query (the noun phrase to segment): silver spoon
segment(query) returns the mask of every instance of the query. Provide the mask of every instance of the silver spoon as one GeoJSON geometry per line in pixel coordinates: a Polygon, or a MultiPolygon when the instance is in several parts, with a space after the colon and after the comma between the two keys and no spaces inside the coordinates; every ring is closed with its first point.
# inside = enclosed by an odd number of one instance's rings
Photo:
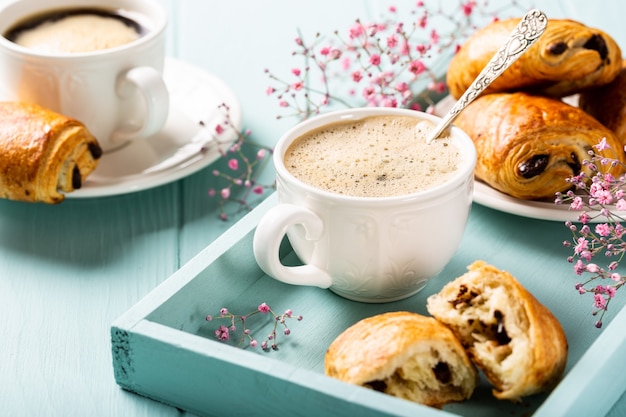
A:
{"type": "Polygon", "coordinates": [[[427,137],[426,143],[429,143],[440,136],[443,131],[448,127],[464,108],[468,105],[486,88],[525,52],[545,31],[548,21],[547,16],[541,11],[536,9],[532,9],[524,15],[520,22],[512,32],[504,45],[500,48],[462,96],[442,119],[438,125],[434,128],[427,137]]]}

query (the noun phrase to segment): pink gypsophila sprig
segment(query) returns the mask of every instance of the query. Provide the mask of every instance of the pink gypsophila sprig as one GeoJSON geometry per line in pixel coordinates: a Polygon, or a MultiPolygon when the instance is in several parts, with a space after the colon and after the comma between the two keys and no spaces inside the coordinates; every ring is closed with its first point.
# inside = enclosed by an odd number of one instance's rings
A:
{"type": "Polygon", "coordinates": [[[214,332],[216,338],[222,341],[229,341],[234,333],[241,327],[241,334],[238,346],[242,346],[247,338],[250,347],[255,347],[259,346],[264,350],[278,350],[278,327],[282,326],[282,333],[286,336],[291,335],[291,330],[287,324],[287,320],[292,319],[300,321],[304,318],[300,315],[295,315],[290,308],[281,314],[275,313],[267,303],[263,302],[253,311],[245,315],[237,315],[232,313],[225,307],[221,308],[219,314],[215,316],[211,315],[207,315],[205,319],[210,322],[221,319],[226,320],[228,325],[220,325],[214,332]],[[273,319],[274,325],[272,330],[260,344],[253,336],[247,325],[249,318],[258,314],[267,315],[273,319]]]}
{"type": "Polygon", "coordinates": [[[276,98],[280,108],[287,110],[289,114],[277,116],[296,116],[303,119],[319,113],[328,106],[353,107],[374,106],[403,107],[432,112],[434,102],[432,96],[441,97],[447,90],[443,77],[434,70],[433,66],[442,55],[451,56],[475,30],[479,19],[497,20],[501,15],[518,15],[523,10],[514,0],[501,9],[488,8],[487,2],[479,2],[472,0],[459,0],[455,8],[452,4],[446,11],[441,5],[433,6],[432,2],[416,2],[409,11],[402,11],[391,5],[379,21],[367,22],[357,18],[345,31],[335,31],[330,37],[318,33],[310,43],[299,33],[295,40],[296,48],[292,55],[303,60],[291,69],[288,76],[280,77],[268,69],[265,70],[272,83],[266,90],[267,94],[276,98]]]}
{"type": "Polygon", "coordinates": [[[624,172],[624,165],[617,156],[611,158],[599,154],[610,150],[604,138],[589,153],[589,159],[583,161],[583,165],[588,168],[591,175],[581,173],[566,179],[574,188],[564,194],[557,193],[555,203],[560,204],[568,203],[571,210],[579,211],[578,220],[579,224],[569,221],[565,224],[572,233],[572,240],[563,242],[564,246],[572,248],[573,252],[567,261],[573,264],[576,276],[586,277],[584,281],[576,283],[574,287],[580,294],[591,294],[593,298],[592,315],[599,316],[595,323],[596,328],[602,327],[604,317],[618,290],[624,286],[626,277],[618,271],[626,250],[624,235],[626,231],[623,224],[626,207],[625,193],[626,187],[626,177],[623,173],[617,178],[610,172],[619,168],[620,172],[624,172]],[[602,262],[607,262],[605,267],[598,266],[602,262]],[[592,220],[600,220],[593,226],[592,220]]]}
{"type": "MultiPolygon", "coordinates": [[[[268,164],[274,149],[270,147],[261,145],[253,141],[249,130],[240,130],[235,127],[231,119],[229,106],[223,104],[218,107],[223,117],[213,128],[213,139],[204,151],[208,151],[210,146],[216,146],[221,157],[226,163],[226,167],[221,169],[215,168],[212,173],[221,180],[221,184],[217,187],[208,190],[209,197],[219,199],[220,218],[227,221],[229,216],[225,208],[227,202],[234,202],[240,208],[248,210],[252,208],[250,201],[253,196],[262,196],[268,190],[274,189],[274,183],[264,184],[258,182],[257,176],[268,164]],[[225,138],[233,138],[229,135],[235,135],[234,141],[225,138]]],[[[200,123],[206,128],[212,128],[203,122],[200,123]]]]}

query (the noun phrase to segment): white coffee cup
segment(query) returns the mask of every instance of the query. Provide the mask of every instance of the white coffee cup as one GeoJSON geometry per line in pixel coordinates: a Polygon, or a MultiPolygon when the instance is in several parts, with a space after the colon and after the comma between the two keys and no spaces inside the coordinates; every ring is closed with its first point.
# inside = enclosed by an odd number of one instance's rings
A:
{"type": "Polygon", "coordinates": [[[471,139],[456,127],[451,127],[451,143],[457,147],[462,156],[456,170],[447,181],[432,188],[405,195],[386,197],[356,197],[322,190],[307,184],[290,173],[283,161],[286,150],[296,138],[319,127],[342,121],[380,115],[407,116],[436,123],[440,118],[411,110],[386,108],[360,108],[329,113],[305,121],[288,131],[277,143],[273,156],[276,172],[277,195],[280,203],[263,216],[256,230],[253,243],[254,254],[258,264],[266,274],[285,283],[328,288],[340,296],[360,302],[388,302],[406,298],[420,291],[431,278],[437,275],[452,258],[461,241],[470,211],[474,181],[473,172],[476,161],[476,151],[471,139]],[[279,248],[285,234],[304,266],[285,266],[279,260],[279,248]]]}
{"type": "Polygon", "coordinates": [[[81,121],[98,140],[104,151],[111,151],[134,139],[145,138],[157,133],[165,124],[169,110],[169,95],[162,77],[165,51],[165,30],[167,23],[166,13],[157,2],[146,0],[17,0],[0,8],[0,34],[4,35],[16,25],[28,19],[46,12],[67,9],[85,9],[126,10],[147,32],[135,40],[117,47],[86,52],[43,52],[17,44],[0,35],[0,99],[6,101],[23,101],[35,103],[81,121]]]}

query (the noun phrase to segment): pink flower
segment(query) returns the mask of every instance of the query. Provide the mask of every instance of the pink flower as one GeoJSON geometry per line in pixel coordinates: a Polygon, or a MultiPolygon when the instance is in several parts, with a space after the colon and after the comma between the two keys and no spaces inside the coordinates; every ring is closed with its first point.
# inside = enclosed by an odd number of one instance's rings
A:
{"type": "Polygon", "coordinates": [[[256,157],[257,157],[258,161],[259,160],[263,159],[265,157],[266,151],[265,149],[260,149],[257,153],[256,157]]]}
{"type": "Polygon", "coordinates": [[[224,127],[223,129],[222,125],[218,124],[215,127],[215,131],[218,135],[223,133],[224,131],[224,127]]]}
{"type": "Polygon", "coordinates": [[[615,296],[616,292],[616,288],[612,286],[607,285],[605,288],[606,290],[606,292],[609,297],[609,298],[613,298],[615,296]]]}
{"type": "Polygon", "coordinates": [[[398,39],[396,35],[394,33],[387,38],[387,45],[389,48],[393,48],[397,46],[398,44],[398,39]]]}
{"type": "Polygon", "coordinates": [[[228,161],[228,165],[231,170],[236,171],[239,167],[239,162],[237,159],[233,158],[228,161]]]}
{"type": "Polygon", "coordinates": [[[253,193],[259,195],[263,194],[264,190],[265,189],[261,186],[257,186],[253,188],[253,193]]]}
{"type": "Polygon", "coordinates": [[[431,32],[430,37],[431,43],[435,45],[438,44],[440,37],[437,31],[433,29],[431,32]]]}
{"type": "Polygon", "coordinates": [[[326,47],[322,47],[320,50],[320,54],[324,56],[330,55],[331,47],[327,46],[326,47]]]}
{"type": "Polygon", "coordinates": [[[374,95],[375,95],[375,91],[373,87],[366,87],[363,91],[363,95],[366,99],[371,100],[374,95]]]}
{"type": "Polygon", "coordinates": [[[269,86],[268,88],[267,86],[266,93],[267,95],[271,95],[272,94],[276,91],[274,87],[269,86]]]}
{"type": "Polygon", "coordinates": [[[293,68],[292,70],[292,74],[294,74],[296,76],[300,76],[301,72],[301,70],[297,68],[293,68]]]}
{"type": "Polygon", "coordinates": [[[408,90],[409,90],[409,85],[405,82],[400,82],[396,84],[395,89],[399,92],[404,92],[408,90]]]}
{"type": "Polygon", "coordinates": [[[611,232],[611,228],[607,223],[603,223],[601,224],[597,224],[595,228],[596,233],[604,237],[609,236],[611,232]]]}
{"type": "Polygon", "coordinates": [[[361,72],[360,71],[356,71],[352,73],[352,80],[357,83],[362,80],[363,76],[361,72]]]}
{"type": "Polygon", "coordinates": [[[231,193],[230,188],[223,188],[220,193],[221,197],[226,200],[227,199],[229,198],[231,193]]]}
{"type": "Polygon", "coordinates": [[[292,88],[296,91],[298,91],[302,90],[303,86],[303,83],[299,81],[292,84],[292,88]]]}
{"type": "Polygon", "coordinates": [[[473,8],[475,5],[475,1],[468,1],[468,2],[463,4],[462,7],[463,12],[465,16],[469,16],[472,14],[473,8]]]}
{"type": "Polygon", "coordinates": [[[425,71],[426,67],[425,66],[421,61],[417,60],[414,60],[409,63],[409,70],[412,74],[418,75],[425,71]]]}
{"type": "Polygon", "coordinates": [[[604,297],[600,294],[594,294],[594,304],[596,308],[601,309],[605,309],[606,307],[606,301],[604,297]]]}
{"type": "Polygon", "coordinates": [[[602,151],[608,149],[610,149],[610,146],[607,144],[606,137],[603,137],[600,142],[596,145],[593,146],[599,151],[602,151]]]}
{"type": "Polygon", "coordinates": [[[580,196],[576,196],[572,201],[570,205],[571,209],[576,211],[580,210],[584,207],[583,200],[580,196]]]}
{"type": "Polygon", "coordinates": [[[265,314],[266,312],[267,314],[270,310],[270,307],[264,302],[258,306],[258,311],[265,314]]]}
{"type": "Polygon", "coordinates": [[[377,54],[372,54],[369,60],[370,64],[377,66],[380,65],[381,61],[381,59],[379,55],[377,54]]]}
{"type": "Polygon", "coordinates": [[[350,39],[358,38],[359,37],[363,35],[364,31],[364,30],[363,26],[359,23],[358,23],[354,25],[349,29],[349,35],[350,39]]]}
{"type": "Polygon", "coordinates": [[[229,340],[229,330],[226,326],[222,325],[220,325],[218,329],[215,332],[216,337],[221,340],[225,341],[229,340]]]}

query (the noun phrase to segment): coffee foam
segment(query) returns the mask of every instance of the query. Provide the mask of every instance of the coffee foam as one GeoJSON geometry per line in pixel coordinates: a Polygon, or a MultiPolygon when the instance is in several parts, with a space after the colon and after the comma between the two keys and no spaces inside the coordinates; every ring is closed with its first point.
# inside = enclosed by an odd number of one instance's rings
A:
{"type": "Polygon", "coordinates": [[[462,158],[458,149],[447,136],[426,144],[426,133],[433,128],[432,123],[409,117],[387,116],[374,116],[354,121],[340,122],[317,129],[298,138],[291,144],[284,156],[284,163],[288,171],[305,183],[324,190],[345,195],[364,197],[379,197],[404,195],[432,188],[445,182],[454,175],[462,158]]]}
{"type": "Polygon", "coordinates": [[[116,18],[89,14],[83,14],[69,16],[56,20],[43,23],[33,28],[20,32],[14,41],[19,45],[44,52],[69,53],[88,52],[112,48],[134,41],[140,36],[136,30],[116,18]]]}

